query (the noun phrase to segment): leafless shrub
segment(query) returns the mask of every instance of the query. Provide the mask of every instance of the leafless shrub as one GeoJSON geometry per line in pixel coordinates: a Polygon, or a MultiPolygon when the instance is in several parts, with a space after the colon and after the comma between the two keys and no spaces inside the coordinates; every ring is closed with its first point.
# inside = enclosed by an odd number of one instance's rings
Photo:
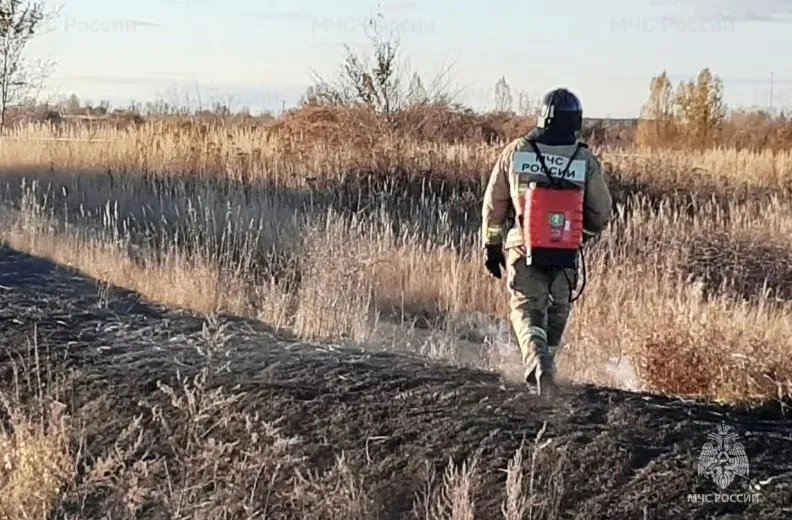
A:
{"type": "Polygon", "coordinates": [[[292,489],[288,495],[288,500],[294,512],[302,518],[311,519],[346,520],[362,520],[375,519],[379,517],[375,504],[367,494],[362,480],[348,464],[342,454],[337,458],[333,467],[329,470],[320,474],[314,471],[302,471],[298,470],[293,480],[292,489]]]}
{"type": "Polygon", "coordinates": [[[466,461],[458,465],[450,459],[442,476],[441,482],[437,483],[437,474],[434,468],[430,468],[430,472],[427,478],[425,494],[417,499],[414,508],[415,514],[420,518],[426,520],[475,520],[475,499],[474,495],[478,477],[478,460],[475,456],[471,461],[466,461]]]}
{"type": "Polygon", "coordinates": [[[546,422],[535,437],[531,451],[530,463],[527,483],[525,483],[523,450],[525,446],[523,442],[510,460],[506,471],[506,498],[501,509],[505,520],[545,520],[560,518],[560,506],[564,491],[562,477],[565,461],[563,447],[551,448],[552,439],[542,440],[546,431],[546,422]],[[548,448],[555,453],[555,457],[545,452],[548,448]]]}
{"type": "Polygon", "coordinates": [[[45,517],[58,502],[61,492],[71,484],[76,475],[76,457],[70,444],[71,437],[74,433],[71,419],[66,412],[63,390],[67,383],[67,375],[51,373],[49,361],[40,352],[36,331],[28,347],[34,355],[28,357],[19,357],[12,365],[13,388],[0,388],[0,417],[4,418],[0,424],[0,518],[15,519],[45,517]],[[24,359],[32,359],[33,363],[26,363],[24,359]]]}

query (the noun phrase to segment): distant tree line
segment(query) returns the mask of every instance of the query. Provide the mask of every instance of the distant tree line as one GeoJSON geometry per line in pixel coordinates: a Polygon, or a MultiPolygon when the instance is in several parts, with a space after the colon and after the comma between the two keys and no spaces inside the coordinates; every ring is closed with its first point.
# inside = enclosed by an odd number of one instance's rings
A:
{"type": "MultiPolygon", "coordinates": [[[[378,128],[402,131],[407,127],[429,135],[440,130],[450,139],[455,126],[482,126],[478,131],[464,130],[464,135],[484,135],[487,142],[498,142],[524,131],[538,111],[540,101],[522,90],[515,95],[503,75],[495,83],[492,109],[482,114],[459,102],[460,89],[454,89],[450,69],[445,67],[430,81],[408,67],[401,57],[398,35],[383,33],[383,17],[380,13],[369,21],[367,32],[371,45],[371,54],[356,54],[348,47],[337,78],[327,80],[318,74],[299,102],[301,108],[341,107],[365,109],[379,118],[378,128]]],[[[695,80],[683,81],[674,87],[665,71],[650,80],[648,98],[635,125],[623,122],[589,122],[583,136],[596,144],[614,145],[635,144],[644,147],[688,147],[703,148],[721,145],[754,148],[788,149],[792,138],[792,122],[785,114],[775,115],[759,110],[726,110],[722,80],[707,68],[702,70],[695,80]]],[[[14,118],[19,121],[44,118],[50,120],[71,117],[103,118],[111,116],[129,116],[137,122],[142,117],[206,117],[225,120],[274,119],[267,111],[254,119],[247,107],[233,108],[230,99],[206,99],[199,93],[184,100],[184,92],[171,92],[163,99],[145,103],[132,102],[128,107],[112,109],[107,101],[82,103],[75,94],[53,104],[40,102],[38,98],[45,79],[53,67],[52,63],[26,58],[23,51],[34,37],[46,31],[46,24],[57,16],[58,10],[48,10],[43,2],[30,0],[0,0],[0,128],[6,126],[9,109],[24,116],[14,118]]]]}
{"type": "Polygon", "coordinates": [[[702,149],[717,146],[736,146],[742,148],[761,149],[765,148],[788,149],[792,138],[792,121],[785,113],[773,114],[764,110],[742,108],[730,111],[724,102],[724,89],[722,80],[705,67],[694,80],[682,81],[674,88],[666,71],[651,79],[648,98],[641,111],[641,116],[635,132],[634,141],[638,146],[653,148],[660,147],[695,148],[702,149]]]}

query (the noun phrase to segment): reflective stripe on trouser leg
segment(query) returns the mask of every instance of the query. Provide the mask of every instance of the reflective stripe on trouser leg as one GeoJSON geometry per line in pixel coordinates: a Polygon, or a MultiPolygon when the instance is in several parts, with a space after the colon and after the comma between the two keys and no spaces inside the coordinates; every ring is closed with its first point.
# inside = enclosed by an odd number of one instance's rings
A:
{"type": "Polygon", "coordinates": [[[550,369],[552,365],[552,358],[547,349],[548,340],[547,327],[547,309],[549,305],[549,297],[550,279],[546,272],[534,267],[526,265],[522,260],[522,256],[510,250],[507,257],[507,284],[510,295],[510,319],[519,344],[525,366],[530,367],[541,363],[544,369],[550,369]]]}
{"type": "Polygon", "coordinates": [[[521,328],[518,334],[518,341],[521,350],[523,362],[526,363],[536,356],[542,355],[544,353],[549,353],[546,339],[547,337],[545,330],[540,327],[534,326],[521,328]]]}
{"type": "Polygon", "coordinates": [[[550,352],[547,340],[547,334],[545,330],[539,327],[533,326],[529,330],[529,339],[523,359],[525,366],[533,369],[537,364],[541,364],[544,370],[548,370],[548,364],[552,361],[554,357],[550,352]]]}

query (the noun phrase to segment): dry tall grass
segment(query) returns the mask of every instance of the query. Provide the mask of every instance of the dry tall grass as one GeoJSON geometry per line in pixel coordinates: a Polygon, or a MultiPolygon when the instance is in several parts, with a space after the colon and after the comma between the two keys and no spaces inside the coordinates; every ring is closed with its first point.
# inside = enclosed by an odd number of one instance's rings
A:
{"type": "Polygon", "coordinates": [[[0,432],[0,461],[3,465],[0,469],[0,518],[44,518],[56,502],[64,485],[71,481],[74,475],[72,459],[69,452],[69,431],[64,419],[54,412],[47,422],[42,423],[23,414],[15,408],[10,428],[13,432],[0,432]]]}
{"type": "Polygon", "coordinates": [[[0,519],[45,518],[57,502],[62,491],[76,476],[76,460],[69,441],[74,430],[70,419],[64,412],[66,405],[62,403],[63,380],[48,371],[48,363],[41,361],[37,341],[35,337],[28,347],[34,352],[35,365],[13,363],[12,386],[0,388],[0,412],[3,418],[0,428],[0,519]],[[35,399],[25,399],[32,394],[35,399]]]}
{"type": "MultiPolygon", "coordinates": [[[[374,341],[378,322],[423,323],[455,331],[474,312],[496,320],[507,315],[504,288],[484,275],[476,243],[478,191],[500,149],[482,144],[440,145],[386,134],[334,147],[323,141],[250,128],[172,127],[160,122],[128,130],[73,130],[67,137],[109,139],[103,142],[35,140],[54,135],[46,126],[23,127],[0,149],[10,220],[1,237],[13,246],[76,267],[107,282],[134,289],[150,299],[207,312],[218,311],[253,316],[311,338],[344,337],[358,341],[374,341]]],[[[624,215],[588,254],[589,286],[574,312],[562,361],[569,376],[583,381],[610,382],[601,367],[612,356],[630,360],[646,389],[740,400],[790,393],[790,321],[792,200],[784,191],[792,175],[792,153],[753,153],[717,149],[697,155],[657,151],[603,150],[602,156],[624,215]]]]}

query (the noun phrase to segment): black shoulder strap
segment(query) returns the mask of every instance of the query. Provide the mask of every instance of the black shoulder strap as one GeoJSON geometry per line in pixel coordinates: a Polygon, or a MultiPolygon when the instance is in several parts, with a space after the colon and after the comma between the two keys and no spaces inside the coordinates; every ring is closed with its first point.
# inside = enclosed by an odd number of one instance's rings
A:
{"type": "Polygon", "coordinates": [[[544,158],[539,149],[536,143],[533,139],[529,139],[528,142],[536,155],[539,161],[543,171],[546,174],[551,185],[555,185],[555,181],[550,174],[549,169],[546,165],[544,158]]]}
{"type": "MultiPolygon", "coordinates": [[[[550,174],[549,168],[547,167],[543,157],[536,143],[533,139],[528,140],[531,147],[536,154],[544,172],[553,186],[562,182],[562,180],[556,181],[550,174]]],[[[562,173],[563,176],[567,173],[571,165],[578,153],[580,149],[586,147],[585,143],[578,142],[575,150],[570,157],[568,162],[562,173]]]]}

